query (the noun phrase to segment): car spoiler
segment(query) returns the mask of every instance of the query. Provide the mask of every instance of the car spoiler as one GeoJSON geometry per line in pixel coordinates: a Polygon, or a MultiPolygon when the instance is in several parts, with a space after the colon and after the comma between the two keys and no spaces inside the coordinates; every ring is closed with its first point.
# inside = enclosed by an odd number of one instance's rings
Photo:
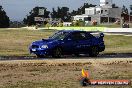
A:
{"type": "Polygon", "coordinates": [[[94,36],[97,36],[104,37],[104,33],[100,31],[90,31],[88,32],[94,36]]]}

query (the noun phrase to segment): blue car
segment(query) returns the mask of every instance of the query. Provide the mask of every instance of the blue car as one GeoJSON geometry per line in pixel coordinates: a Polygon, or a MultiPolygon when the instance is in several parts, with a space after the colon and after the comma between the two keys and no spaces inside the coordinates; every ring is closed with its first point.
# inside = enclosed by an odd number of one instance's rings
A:
{"type": "Polygon", "coordinates": [[[94,57],[96,57],[99,53],[100,52],[104,51],[105,49],[104,41],[103,40],[104,34],[102,33],[100,33],[100,36],[96,37],[91,34],[92,32],[81,31],[73,30],[61,30],[63,31],[59,31],[52,36],[48,38],[50,39],[41,39],[43,40],[36,41],[31,44],[29,48],[30,52],[31,53],[35,54],[39,57],[47,56],[51,56],[57,58],[62,57],[64,55],[69,55],[73,54],[77,56],[79,56],[81,54],[89,54],[89,56],[94,57]]]}

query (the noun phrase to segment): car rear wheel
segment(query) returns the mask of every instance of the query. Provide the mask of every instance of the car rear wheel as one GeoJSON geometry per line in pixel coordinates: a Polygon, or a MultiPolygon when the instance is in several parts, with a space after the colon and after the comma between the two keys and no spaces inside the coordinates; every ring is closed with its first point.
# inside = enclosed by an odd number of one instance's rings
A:
{"type": "Polygon", "coordinates": [[[43,58],[45,56],[43,55],[37,55],[39,54],[35,55],[39,58],[43,58]]]}
{"type": "Polygon", "coordinates": [[[57,58],[63,57],[62,56],[62,49],[60,48],[55,48],[53,51],[53,53],[52,57],[57,58]]]}
{"type": "Polygon", "coordinates": [[[94,57],[96,57],[99,53],[98,47],[96,46],[92,46],[94,47],[91,47],[89,54],[89,56],[94,57]]]}
{"type": "Polygon", "coordinates": [[[79,53],[75,53],[74,54],[76,57],[80,57],[80,54],[79,53]]]}

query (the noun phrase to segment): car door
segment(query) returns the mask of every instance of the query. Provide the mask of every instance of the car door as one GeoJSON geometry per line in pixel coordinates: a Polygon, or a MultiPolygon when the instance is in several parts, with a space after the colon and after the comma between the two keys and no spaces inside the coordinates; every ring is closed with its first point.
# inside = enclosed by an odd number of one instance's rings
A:
{"type": "Polygon", "coordinates": [[[70,53],[68,54],[75,53],[83,53],[87,52],[90,45],[90,39],[87,39],[86,33],[84,32],[74,32],[76,33],[71,33],[65,40],[63,44],[63,51],[66,53],[70,53]]]}
{"type": "Polygon", "coordinates": [[[87,53],[89,49],[91,43],[91,39],[88,37],[86,32],[79,32],[78,34],[77,32],[76,41],[75,52],[82,53],[87,53]]]}
{"type": "Polygon", "coordinates": [[[64,41],[63,46],[62,44],[63,48],[63,52],[65,53],[72,54],[80,52],[82,52],[82,49],[83,41],[81,41],[82,37],[80,33],[81,32],[72,32],[74,33],[70,33],[70,34],[64,41]]]}
{"type": "Polygon", "coordinates": [[[72,32],[70,35],[69,33],[69,37],[68,35],[66,39],[65,38],[63,43],[62,45],[64,54],[65,53],[66,54],[73,54],[75,50],[76,44],[76,42],[73,37],[73,36],[72,32]]]}
{"type": "Polygon", "coordinates": [[[84,33],[81,33],[79,32],[74,34],[74,38],[76,45],[75,43],[75,48],[74,52],[78,53],[82,53],[84,50],[84,39],[85,41],[84,33]]]}
{"type": "Polygon", "coordinates": [[[85,35],[85,39],[83,39],[83,45],[82,43],[83,47],[83,53],[89,53],[90,48],[92,44],[92,41],[93,35],[91,35],[91,34],[86,32],[85,35]]]}

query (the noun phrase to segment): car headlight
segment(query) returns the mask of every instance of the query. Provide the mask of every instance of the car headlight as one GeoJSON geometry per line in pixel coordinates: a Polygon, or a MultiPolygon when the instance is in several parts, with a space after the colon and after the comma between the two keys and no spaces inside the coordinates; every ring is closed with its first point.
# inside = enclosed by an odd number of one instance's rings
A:
{"type": "Polygon", "coordinates": [[[42,45],[41,48],[48,48],[48,45],[42,45]]]}

